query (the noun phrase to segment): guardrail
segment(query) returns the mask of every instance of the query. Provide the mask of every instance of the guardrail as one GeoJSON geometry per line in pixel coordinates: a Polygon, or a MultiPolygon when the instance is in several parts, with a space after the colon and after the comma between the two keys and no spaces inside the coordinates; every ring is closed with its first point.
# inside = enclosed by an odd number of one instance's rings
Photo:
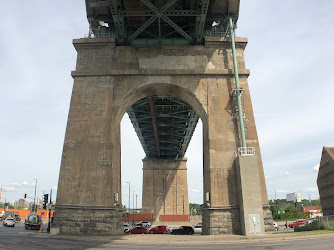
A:
{"type": "Polygon", "coordinates": [[[251,156],[255,155],[255,148],[253,147],[239,147],[238,150],[238,156],[251,156]]]}
{"type": "Polygon", "coordinates": [[[106,37],[115,37],[115,34],[113,33],[106,33],[96,34],[90,33],[92,34],[86,34],[85,33],[84,38],[91,38],[106,37]]]}

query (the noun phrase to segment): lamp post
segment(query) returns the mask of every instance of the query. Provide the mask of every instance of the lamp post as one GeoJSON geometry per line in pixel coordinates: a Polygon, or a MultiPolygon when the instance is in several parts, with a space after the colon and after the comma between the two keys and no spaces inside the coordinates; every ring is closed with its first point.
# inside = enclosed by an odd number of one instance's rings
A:
{"type": "Polygon", "coordinates": [[[134,190],[133,192],[133,226],[134,224],[134,190]]]}
{"type": "Polygon", "coordinates": [[[36,193],[37,183],[37,179],[33,179],[35,180],[35,191],[34,200],[34,204],[33,211],[37,212],[36,211],[36,202],[35,204],[36,198],[36,193]]]}
{"type": "MultiPolygon", "coordinates": [[[[277,203],[276,194],[276,190],[274,187],[275,195],[275,207],[276,215],[278,218],[278,212],[277,203]]],[[[277,219],[277,218],[276,217],[276,219],[277,219]]]]}
{"type": "Polygon", "coordinates": [[[128,211],[129,209],[128,216],[128,223],[130,223],[129,212],[130,214],[130,182],[125,182],[129,184],[129,200],[128,204],[129,202],[128,211]]]}

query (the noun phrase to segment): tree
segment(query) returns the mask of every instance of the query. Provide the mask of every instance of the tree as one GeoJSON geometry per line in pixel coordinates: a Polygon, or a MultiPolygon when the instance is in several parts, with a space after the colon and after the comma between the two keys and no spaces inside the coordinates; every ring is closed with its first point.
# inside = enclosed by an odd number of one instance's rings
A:
{"type": "Polygon", "coordinates": [[[194,212],[191,214],[193,215],[201,215],[201,209],[200,204],[193,203],[189,203],[189,210],[194,212]]]}
{"type": "Polygon", "coordinates": [[[281,218],[287,220],[294,220],[300,218],[301,218],[302,214],[300,210],[298,209],[300,208],[295,207],[295,205],[294,204],[290,204],[290,205],[286,207],[284,214],[281,215],[281,218]]]}

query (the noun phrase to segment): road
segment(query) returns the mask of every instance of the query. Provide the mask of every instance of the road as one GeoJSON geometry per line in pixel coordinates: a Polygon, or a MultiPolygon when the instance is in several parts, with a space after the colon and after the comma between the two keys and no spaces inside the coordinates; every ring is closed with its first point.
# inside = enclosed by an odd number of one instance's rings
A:
{"type": "MultiPolygon", "coordinates": [[[[253,240],[248,237],[238,236],[229,237],[195,235],[189,236],[161,235],[133,235],[96,237],[92,236],[54,236],[36,231],[28,230],[24,229],[24,225],[22,222],[16,224],[15,228],[0,227],[0,249],[160,249],[239,249],[304,249],[333,249],[334,243],[334,235],[320,236],[317,238],[308,238],[298,239],[297,237],[282,239],[282,233],[278,234],[281,239],[267,238],[265,236],[263,240],[259,237],[253,240]]],[[[43,227],[46,228],[46,223],[43,227]]]]}

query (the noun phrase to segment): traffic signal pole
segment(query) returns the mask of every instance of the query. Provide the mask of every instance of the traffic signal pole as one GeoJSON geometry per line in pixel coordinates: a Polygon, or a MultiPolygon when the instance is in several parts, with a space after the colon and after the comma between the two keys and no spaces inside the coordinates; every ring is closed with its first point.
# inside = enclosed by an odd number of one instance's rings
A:
{"type": "Polygon", "coordinates": [[[50,192],[50,197],[48,209],[48,216],[49,214],[48,218],[49,216],[48,221],[48,225],[47,232],[50,233],[51,225],[51,211],[52,195],[52,188],[50,192]]]}

